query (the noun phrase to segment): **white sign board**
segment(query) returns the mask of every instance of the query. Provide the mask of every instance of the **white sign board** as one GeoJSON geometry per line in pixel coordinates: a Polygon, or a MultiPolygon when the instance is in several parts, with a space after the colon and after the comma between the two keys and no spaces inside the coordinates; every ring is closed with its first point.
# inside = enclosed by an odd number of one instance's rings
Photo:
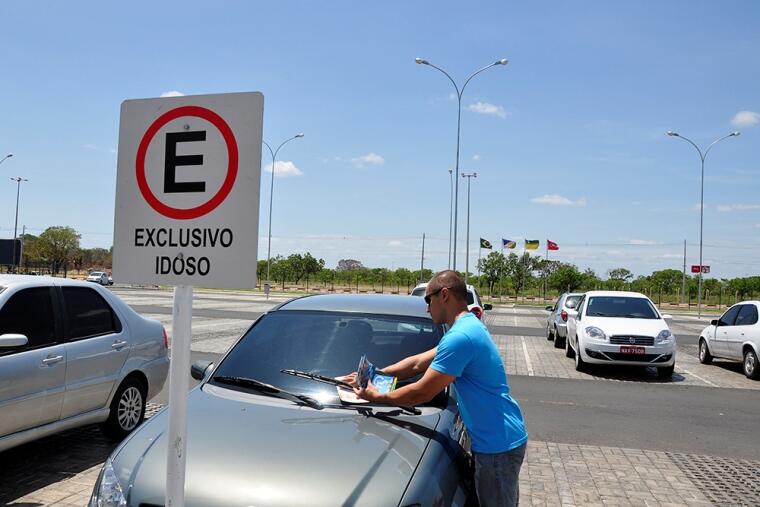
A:
{"type": "Polygon", "coordinates": [[[256,282],[263,110],[263,94],[256,92],[245,93],[187,96],[123,101],[121,109],[116,196],[113,262],[113,277],[121,283],[179,285],[227,288],[253,288],[256,282]]]}

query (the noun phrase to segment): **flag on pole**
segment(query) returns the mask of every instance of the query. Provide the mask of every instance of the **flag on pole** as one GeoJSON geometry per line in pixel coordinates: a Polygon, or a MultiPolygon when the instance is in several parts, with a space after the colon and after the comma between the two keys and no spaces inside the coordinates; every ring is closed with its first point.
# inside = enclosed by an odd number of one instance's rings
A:
{"type": "Polygon", "coordinates": [[[547,246],[548,250],[552,251],[556,251],[560,249],[559,248],[558,244],[552,241],[547,239],[547,246]]]}
{"type": "Polygon", "coordinates": [[[527,240],[526,238],[525,243],[525,250],[537,250],[539,247],[539,240],[527,240]]]}
{"type": "Polygon", "coordinates": [[[516,242],[511,240],[503,239],[502,240],[502,245],[503,248],[514,249],[516,246],[516,242]]]}
{"type": "Polygon", "coordinates": [[[491,249],[492,249],[492,244],[488,240],[481,238],[480,239],[480,248],[491,249]]]}

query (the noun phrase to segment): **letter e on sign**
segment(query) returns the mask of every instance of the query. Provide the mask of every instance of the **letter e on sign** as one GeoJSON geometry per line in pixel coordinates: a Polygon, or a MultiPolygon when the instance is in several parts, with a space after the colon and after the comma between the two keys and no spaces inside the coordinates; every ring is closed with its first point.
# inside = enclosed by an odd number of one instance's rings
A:
{"type": "Polygon", "coordinates": [[[256,284],[263,110],[263,95],[257,92],[129,100],[122,102],[120,122],[115,213],[113,275],[124,283],[236,288],[253,288],[256,284]],[[159,230],[168,237],[178,238],[182,235],[217,235],[228,229],[230,241],[203,243],[146,240],[159,230]]]}

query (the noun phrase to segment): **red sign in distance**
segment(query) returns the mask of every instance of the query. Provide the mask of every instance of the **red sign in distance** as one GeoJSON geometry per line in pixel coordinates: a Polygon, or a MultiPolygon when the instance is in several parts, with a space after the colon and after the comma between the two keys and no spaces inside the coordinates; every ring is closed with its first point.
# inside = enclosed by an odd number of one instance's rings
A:
{"type": "Polygon", "coordinates": [[[694,273],[699,273],[700,271],[700,266],[698,265],[692,265],[691,268],[691,272],[694,273]]]}
{"type": "Polygon", "coordinates": [[[168,111],[156,119],[149,127],[142,138],[137,150],[135,167],[138,186],[147,203],[157,212],[169,218],[185,220],[198,218],[212,211],[222,203],[232,190],[238,171],[238,149],[236,140],[232,130],[222,117],[210,109],[198,106],[183,106],[168,111]],[[228,153],[228,161],[227,174],[222,185],[216,194],[206,202],[196,207],[183,209],[169,206],[158,199],[148,185],[145,170],[145,159],[148,148],[153,138],[160,129],[169,122],[178,118],[187,116],[202,118],[215,126],[221,134],[225,142],[228,153]]]}

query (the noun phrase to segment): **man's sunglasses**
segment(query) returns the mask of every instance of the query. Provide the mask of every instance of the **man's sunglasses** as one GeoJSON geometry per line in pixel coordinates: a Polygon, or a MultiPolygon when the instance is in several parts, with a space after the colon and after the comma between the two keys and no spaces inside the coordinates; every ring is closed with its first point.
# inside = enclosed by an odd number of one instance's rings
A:
{"type": "Polygon", "coordinates": [[[431,293],[424,296],[424,300],[427,305],[430,305],[432,296],[433,296],[441,291],[444,287],[442,287],[437,290],[431,293]]]}

